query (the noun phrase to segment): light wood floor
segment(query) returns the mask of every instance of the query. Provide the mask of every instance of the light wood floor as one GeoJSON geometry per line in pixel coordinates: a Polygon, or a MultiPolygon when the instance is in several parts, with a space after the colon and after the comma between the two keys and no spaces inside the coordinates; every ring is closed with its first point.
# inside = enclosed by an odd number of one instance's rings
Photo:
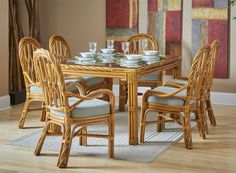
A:
{"type": "MultiPolygon", "coordinates": [[[[132,172],[139,173],[143,172],[154,173],[193,173],[197,172],[204,173],[236,173],[236,107],[230,106],[226,106],[214,105],[214,109],[218,125],[215,127],[209,127],[210,134],[208,135],[206,140],[202,140],[198,135],[197,131],[193,129],[193,149],[189,150],[185,149],[182,140],[169,149],[163,154],[150,164],[139,163],[126,161],[122,161],[103,158],[72,156],[69,158],[68,169],[60,169],[56,167],[57,159],[57,153],[45,153],[42,155],[37,157],[33,155],[33,150],[25,148],[11,146],[5,144],[10,140],[31,132],[35,130],[35,128],[19,129],[17,128],[18,120],[20,116],[22,105],[13,106],[11,110],[0,112],[0,173],[37,173],[66,172],[101,173],[121,172],[124,173],[132,172]]],[[[26,126],[29,127],[35,127],[43,125],[39,120],[37,113],[31,113],[27,119],[26,126]]]]}

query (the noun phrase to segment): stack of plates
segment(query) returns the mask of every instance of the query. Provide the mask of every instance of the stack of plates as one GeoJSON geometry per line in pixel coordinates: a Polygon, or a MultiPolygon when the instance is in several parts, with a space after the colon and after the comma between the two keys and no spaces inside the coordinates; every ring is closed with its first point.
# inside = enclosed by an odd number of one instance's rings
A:
{"type": "Polygon", "coordinates": [[[76,62],[74,63],[79,64],[91,64],[95,62],[93,58],[91,57],[85,57],[79,56],[75,56],[76,62]]]}

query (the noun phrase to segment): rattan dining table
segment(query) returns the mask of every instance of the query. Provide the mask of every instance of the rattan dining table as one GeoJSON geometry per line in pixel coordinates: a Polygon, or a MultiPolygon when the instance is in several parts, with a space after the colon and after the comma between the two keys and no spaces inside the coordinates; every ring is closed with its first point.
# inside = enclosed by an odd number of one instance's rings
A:
{"type": "Polygon", "coordinates": [[[118,78],[127,81],[128,87],[128,107],[129,141],[129,145],[138,145],[138,102],[137,83],[138,79],[144,75],[150,74],[154,72],[159,72],[170,69],[173,69],[173,77],[177,77],[180,73],[181,67],[181,57],[175,57],[173,58],[163,58],[157,62],[149,63],[141,62],[136,66],[132,67],[128,66],[124,66],[117,60],[109,62],[104,62],[100,60],[95,60],[90,63],[82,63],[75,60],[70,60],[61,62],[61,67],[64,74],[76,75],[83,76],[91,76],[102,77],[106,78],[107,82],[111,84],[112,78],[118,78]]]}

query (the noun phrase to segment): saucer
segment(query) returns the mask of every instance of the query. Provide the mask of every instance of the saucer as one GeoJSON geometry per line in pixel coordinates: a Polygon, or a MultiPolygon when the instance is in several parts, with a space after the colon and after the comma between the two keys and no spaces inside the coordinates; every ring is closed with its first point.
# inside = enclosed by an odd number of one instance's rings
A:
{"type": "Polygon", "coordinates": [[[91,61],[92,59],[92,57],[85,57],[79,56],[75,56],[76,60],[83,61],[91,61]]]}
{"type": "Polygon", "coordinates": [[[133,60],[127,59],[123,59],[123,64],[130,65],[137,65],[140,60],[133,60]]]}
{"type": "Polygon", "coordinates": [[[125,63],[119,65],[122,67],[132,68],[136,68],[141,67],[140,65],[136,64],[131,65],[129,64],[123,64],[125,63]]]}

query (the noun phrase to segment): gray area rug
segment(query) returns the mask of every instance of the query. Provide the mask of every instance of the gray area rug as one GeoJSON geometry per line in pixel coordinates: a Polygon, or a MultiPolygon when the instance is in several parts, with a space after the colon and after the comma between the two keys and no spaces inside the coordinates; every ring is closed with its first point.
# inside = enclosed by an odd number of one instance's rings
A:
{"type": "MultiPolygon", "coordinates": [[[[123,113],[116,113],[115,139],[115,159],[120,160],[125,160],[146,163],[150,163],[183,137],[182,129],[179,125],[172,123],[166,123],[166,127],[164,131],[159,133],[156,132],[156,124],[146,126],[145,139],[145,143],[133,146],[128,144],[128,117],[127,112],[123,113]]],[[[108,143],[106,139],[88,138],[88,146],[79,146],[78,138],[74,138],[72,144],[71,155],[75,155],[80,157],[87,156],[104,157],[108,157],[108,149],[107,145],[108,143]]],[[[35,148],[36,145],[41,134],[42,129],[39,130],[10,141],[6,144],[17,146],[29,148],[35,148]]],[[[60,151],[61,141],[61,137],[52,136],[48,136],[44,143],[43,148],[41,153],[45,153],[51,151],[60,151]]],[[[98,125],[88,128],[88,132],[98,132],[102,134],[107,134],[107,127],[101,125],[97,126],[98,125]]],[[[154,115],[150,115],[149,118],[152,119],[156,116],[154,115]]]]}

